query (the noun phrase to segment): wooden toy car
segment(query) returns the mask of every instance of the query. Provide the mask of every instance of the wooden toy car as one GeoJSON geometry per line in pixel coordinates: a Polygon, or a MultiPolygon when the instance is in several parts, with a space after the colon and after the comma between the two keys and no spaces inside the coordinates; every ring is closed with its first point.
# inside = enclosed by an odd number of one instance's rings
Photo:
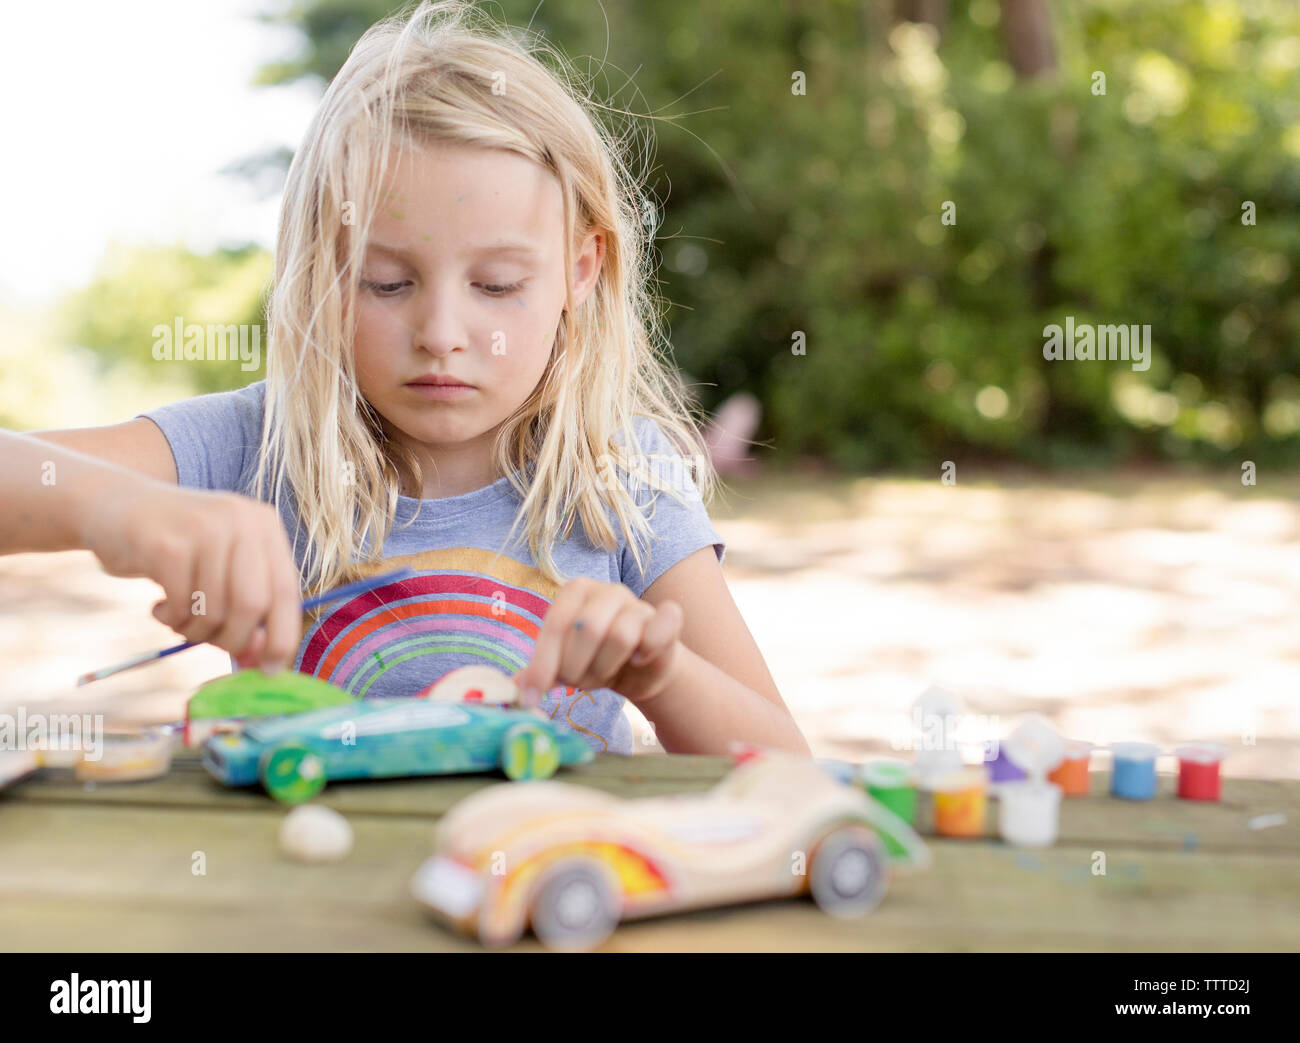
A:
{"type": "Polygon", "coordinates": [[[213,734],[240,730],[247,722],[301,713],[326,707],[352,704],[355,700],[341,688],[297,671],[287,670],[273,676],[254,669],[247,669],[219,677],[201,686],[188,702],[183,741],[187,747],[198,746],[213,734]]]}
{"type": "Polygon", "coordinates": [[[468,702],[502,706],[517,704],[519,695],[518,688],[511,676],[493,667],[480,665],[471,665],[449,671],[428,687],[418,693],[418,697],[444,702],[468,702]]]}
{"type": "Polygon", "coordinates": [[[487,788],[458,803],[439,823],[434,854],[419,867],[410,884],[414,895],[436,918],[493,946],[511,944],[530,926],[544,944],[559,949],[587,949],[599,945],[622,920],[688,909],[809,893],[823,910],[838,917],[855,917],[870,911],[883,897],[892,867],[924,868],[930,854],[915,831],[859,788],[838,784],[809,760],[785,754],[748,759],[706,794],[626,800],[588,788],[551,781],[487,788]],[[880,835],[891,836],[900,855],[891,860],[880,835]]]}
{"type": "Polygon", "coordinates": [[[454,704],[411,698],[365,700],[275,720],[249,723],[242,732],[211,736],[203,745],[202,763],[217,780],[229,786],[263,785],[274,798],[291,804],[313,799],[330,780],[484,772],[499,769],[510,779],[541,779],[551,776],[561,766],[593,761],[595,755],[580,735],[564,730],[538,713],[469,704],[454,704]]]}

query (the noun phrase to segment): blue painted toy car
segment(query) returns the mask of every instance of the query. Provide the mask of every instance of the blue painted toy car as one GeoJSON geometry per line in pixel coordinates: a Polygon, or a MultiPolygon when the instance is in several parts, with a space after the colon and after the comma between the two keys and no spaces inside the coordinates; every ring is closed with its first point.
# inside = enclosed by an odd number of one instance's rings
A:
{"type": "Polygon", "coordinates": [[[222,734],[211,737],[203,745],[202,762],[211,775],[227,786],[247,786],[260,782],[273,797],[289,804],[311,800],[332,780],[502,771],[510,780],[550,778],[560,766],[591,762],[595,754],[581,737],[532,712],[472,704],[439,703],[421,699],[371,699],[247,725],[241,734],[222,734]]]}

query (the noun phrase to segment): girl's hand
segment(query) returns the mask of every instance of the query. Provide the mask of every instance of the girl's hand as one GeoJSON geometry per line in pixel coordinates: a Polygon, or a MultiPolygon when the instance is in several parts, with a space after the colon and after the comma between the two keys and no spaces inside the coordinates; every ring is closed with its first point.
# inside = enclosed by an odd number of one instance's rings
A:
{"type": "Polygon", "coordinates": [[[301,639],[301,599],[298,573],[281,519],[271,506],[241,495],[161,487],[142,496],[140,487],[126,488],[102,501],[84,523],[83,540],[109,574],[127,577],[145,576],[162,585],[166,598],[154,606],[153,615],[188,640],[215,644],[235,656],[242,667],[257,665],[270,674],[291,665],[301,639]]]}
{"type": "Polygon", "coordinates": [[[584,689],[611,688],[636,703],[643,703],[662,692],[672,680],[679,657],[683,610],[675,601],[666,601],[657,608],[639,599],[624,585],[577,578],[562,585],[546,614],[530,663],[515,676],[523,706],[539,706],[544,693],[559,683],[584,689]]]}

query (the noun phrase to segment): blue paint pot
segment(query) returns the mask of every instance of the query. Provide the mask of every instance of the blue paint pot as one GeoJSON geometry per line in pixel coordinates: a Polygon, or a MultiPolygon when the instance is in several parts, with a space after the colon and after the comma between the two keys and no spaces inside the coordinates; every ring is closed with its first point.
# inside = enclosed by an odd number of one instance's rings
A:
{"type": "Polygon", "coordinates": [[[1156,797],[1157,787],[1156,759],[1160,750],[1155,744],[1138,742],[1113,743],[1109,748],[1113,758],[1111,793],[1114,797],[1131,800],[1148,800],[1156,797]]]}

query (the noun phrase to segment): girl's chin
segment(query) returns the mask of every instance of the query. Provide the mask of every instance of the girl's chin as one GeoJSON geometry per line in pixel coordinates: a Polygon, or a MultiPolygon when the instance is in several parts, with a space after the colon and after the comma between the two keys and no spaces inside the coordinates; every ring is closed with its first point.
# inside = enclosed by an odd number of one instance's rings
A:
{"type": "Polygon", "coordinates": [[[395,426],[407,440],[433,447],[451,447],[469,442],[493,430],[493,425],[487,424],[465,412],[460,412],[458,416],[430,417],[428,411],[421,411],[413,414],[404,410],[395,426]]]}

